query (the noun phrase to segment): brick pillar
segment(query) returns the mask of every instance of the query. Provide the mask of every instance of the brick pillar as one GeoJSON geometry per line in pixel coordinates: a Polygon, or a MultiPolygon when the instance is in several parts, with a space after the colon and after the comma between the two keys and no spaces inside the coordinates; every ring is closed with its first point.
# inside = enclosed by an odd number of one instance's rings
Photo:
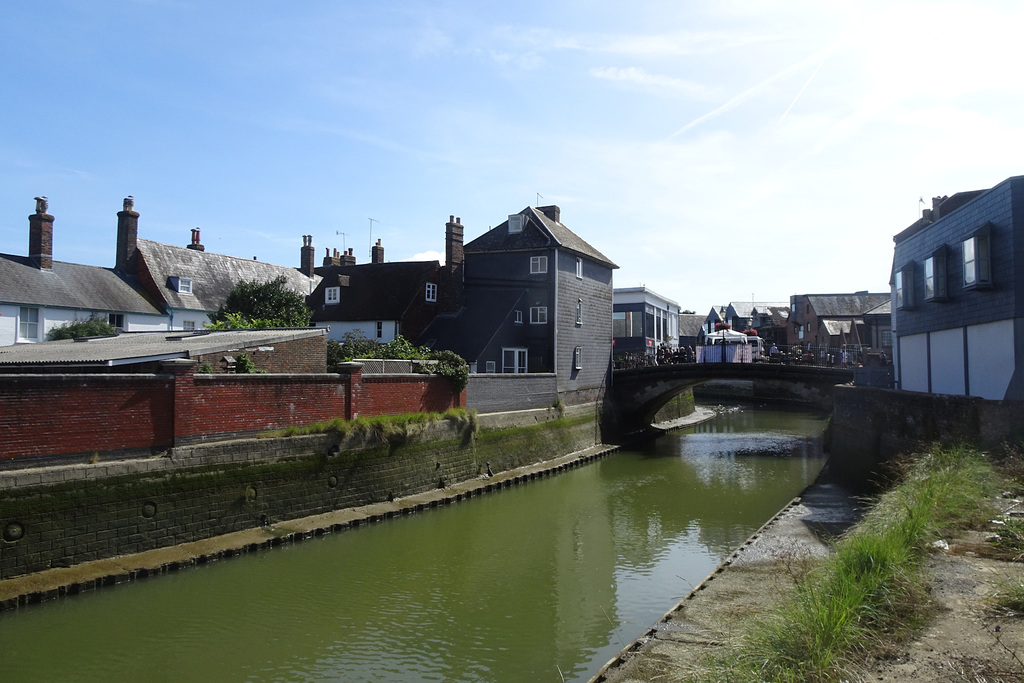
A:
{"type": "Polygon", "coordinates": [[[346,420],[351,420],[359,416],[359,410],[363,402],[362,397],[363,392],[362,375],[362,370],[363,364],[352,361],[339,364],[339,372],[348,376],[348,390],[346,398],[345,417],[346,420]]]}
{"type": "Polygon", "coordinates": [[[173,374],[173,440],[172,445],[180,445],[187,442],[193,435],[193,426],[192,411],[194,392],[194,373],[197,361],[183,358],[163,361],[161,365],[165,373],[173,374]]]}

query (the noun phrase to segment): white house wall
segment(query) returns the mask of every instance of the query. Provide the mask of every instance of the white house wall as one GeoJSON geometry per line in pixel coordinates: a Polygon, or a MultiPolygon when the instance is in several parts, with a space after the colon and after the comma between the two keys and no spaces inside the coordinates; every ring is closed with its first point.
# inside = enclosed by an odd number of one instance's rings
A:
{"type": "MultiPolygon", "coordinates": [[[[107,321],[108,312],[53,308],[34,306],[39,312],[38,338],[30,341],[45,341],[47,333],[54,328],[70,322],[87,320],[92,316],[97,316],[107,321]]],[[[21,306],[7,305],[0,305],[0,346],[12,345],[19,342],[18,337],[21,306]]],[[[168,318],[161,316],[153,316],[138,314],[125,314],[125,331],[156,331],[168,329],[168,318]]]]}
{"type": "Polygon", "coordinates": [[[964,337],[962,327],[930,333],[931,391],[938,394],[964,395],[965,391],[964,370],[964,337]]]}
{"type": "Polygon", "coordinates": [[[360,333],[368,340],[375,340],[381,343],[387,343],[395,339],[396,320],[382,320],[382,336],[378,338],[376,334],[376,326],[378,321],[368,321],[342,322],[338,321],[319,322],[315,325],[320,328],[329,328],[328,339],[344,343],[346,333],[360,333]]]}
{"type": "Polygon", "coordinates": [[[1014,363],[1014,328],[1012,320],[1002,320],[989,323],[969,326],[967,330],[970,395],[987,399],[1000,400],[1004,399],[1013,373],[1014,363]]]}
{"type": "Polygon", "coordinates": [[[900,337],[899,344],[900,389],[909,391],[928,392],[928,372],[927,333],[900,337]]]}

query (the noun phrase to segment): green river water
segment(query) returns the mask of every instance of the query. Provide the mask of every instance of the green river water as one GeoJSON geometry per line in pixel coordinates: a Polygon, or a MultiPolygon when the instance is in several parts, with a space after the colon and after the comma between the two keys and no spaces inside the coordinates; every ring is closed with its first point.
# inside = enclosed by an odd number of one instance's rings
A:
{"type": "Polygon", "coordinates": [[[815,479],[823,463],[819,441],[824,422],[816,415],[786,410],[745,408],[558,475],[433,510],[197,568],[0,614],[0,681],[552,681],[584,681],[668,611],[751,534],[815,479]]]}

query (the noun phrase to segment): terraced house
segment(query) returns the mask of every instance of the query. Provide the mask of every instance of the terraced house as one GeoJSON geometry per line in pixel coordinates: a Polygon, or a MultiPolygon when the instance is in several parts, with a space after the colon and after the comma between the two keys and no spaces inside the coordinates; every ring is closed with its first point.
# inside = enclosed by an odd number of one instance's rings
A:
{"type": "Polygon", "coordinates": [[[923,211],[920,219],[895,236],[891,286],[897,387],[904,390],[943,394],[978,396],[987,399],[1024,400],[1024,201],[1024,175],[1006,179],[990,189],[970,191],[932,199],[932,207],[923,211]]]}

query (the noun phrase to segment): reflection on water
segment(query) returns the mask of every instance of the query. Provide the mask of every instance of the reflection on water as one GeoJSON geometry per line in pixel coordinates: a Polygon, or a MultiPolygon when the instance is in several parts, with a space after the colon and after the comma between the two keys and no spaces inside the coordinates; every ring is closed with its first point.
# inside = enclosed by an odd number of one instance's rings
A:
{"type": "Polygon", "coordinates": [[[747,537],[813,480],[820,468],[820,418],[792,411],[745,410],[730,412],[707,423],[557,476],[436,510],[237,559],[1,615],[0,632],[7,654],[0,665],[4,680],[71,680],[434,681],[584,681],[667,611],[747,537]]]}

